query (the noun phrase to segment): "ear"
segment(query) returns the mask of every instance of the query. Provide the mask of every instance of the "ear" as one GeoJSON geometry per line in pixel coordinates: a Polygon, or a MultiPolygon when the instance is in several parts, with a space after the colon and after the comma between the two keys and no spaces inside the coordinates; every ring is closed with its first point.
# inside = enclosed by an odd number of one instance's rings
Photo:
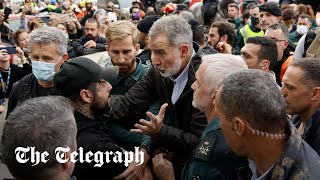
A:
{"type": "Polygon", "coordinates": [[[67,61],[69,57],[68,54],[69,53],[64,53],[62,56],[63,62],[67,61]]]}
{"type": "Polygon", "coordinates": [[[105,48],[108,53],[109,53],[109,46],[107,45],[105,45],[105,48]]]}
{"type": "Polygon", "coordinates": [[[93,99],[93,95],[92,94],[89,90],[83,89],[80,91],[80,96],[81,98],[84,102],[89,104],[92,103],[93,99]]]}
{"type": "Polygon", "coordinates": [[[63,171],[70,172],[72,171],[70,170],[72,170],[74,166],[73,162],[70,161],[71,153],[72,152],[70,148],[70,151],[66,152],[65,155],[65,159],[69,159],[70,160],[65,163],[61,163],[61,164],[63,171]]]}
{"type": "Polygon", "coordinates": [[[290,42],[286,41],[284,42],[285,48],[283,49],[287,48],[287,47],[289,43],[290,42]]]}
{"type": "Polygon", "coordinates": [[[315,87],[312,91],[312,93],[311,100],[314,101],[319,101],[320,97],[320,87],[315,87]]]}
{"type": "Polygon", "coordinates": [[[228,37],[228,35],[224,34],[226,35],[221,36],[220,38],[220,42],[224,42],[227,43],[228,37]]]}
{"type": "Polygon", "coordinates": [[[270,63],[270,61],[268,60],[264,60],[260,61],[259,65],[259,69],[261,69],[263,71],[269,71],[270,63]]]}
{"type": "Polygon", "coordinates": [[[244,121],[239,117],[235,117],[232,119],[232,123],[233,127],[232,128],[238,136],[243,136],[246,128],[244,121]]]}
{"type": "Polygon", "coordinates": [[[180,47],[181,52],[180,50],[181,56],[182,58],[186,57],[188,54],[190,50],[189,46],[186,44],[182,44],[180,47]]]}
{"type": "Polygon", "coordinates": [[[135,49],[135,56],[137,56],[139,54],[140,50],[140,44],[136,44],[135,49]]]}
{"type": "Polygon", "coordinates": [[[215,105],[215,99],[217,92],[217,90],[215,89],[211,92],[210,97],[212,106],[213,105],[215,105]]]}

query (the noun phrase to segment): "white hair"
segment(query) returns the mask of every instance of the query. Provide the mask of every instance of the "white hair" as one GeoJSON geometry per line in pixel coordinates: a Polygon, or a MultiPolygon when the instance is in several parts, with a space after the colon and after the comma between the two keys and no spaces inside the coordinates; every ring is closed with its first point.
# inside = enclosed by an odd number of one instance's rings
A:
{"type": "Polygon", "coordinates": [[[202,57],[202,62],[201,66],[205,66],[204,68],[203,75],[203,79],[208,88],[208,92],[210,92],[214,89],[218,89],[222,83],[225,78],[227,77],[231,74],[239,70],[249,69],[247,65],[241,56],[239,56],[228,54],[223,54],[217,53],[219,54],[206,55],[202,57]]]}

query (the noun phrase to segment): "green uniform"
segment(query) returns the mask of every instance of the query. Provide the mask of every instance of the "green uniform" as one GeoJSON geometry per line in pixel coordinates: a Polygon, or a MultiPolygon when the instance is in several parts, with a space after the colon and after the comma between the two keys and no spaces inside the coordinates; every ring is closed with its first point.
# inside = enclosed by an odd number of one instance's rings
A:
{"type": "Polygon", "coordinates": [[[294,32],[289,34],[289,38],[295,46],[296,45],[297,45],[298,42],[303,35],[298,34],[297,32],[294,32]]]}
{"type": "MultiPolygon", "coordinates": [[[[135,147],[142,145],[151,145],[151,138],[146,135],[133,133],[129,131],[133,126],[137,122],[133,120],[129,117],[125,120],[120,121],[118,120],[112,120],[107,122],[106,124],[109,130],[111,135],[119,145],[127,150],[131,150],[135,147]]],[[[149,70],[150,66],[142,64],[140,59],[137,57],[137,65],[136,69],[132,75],[128,78],[123,77],[119,75],[112,81],[109,83],[112,85],[112,89],[109,95],[123,95],[137,82],[142,79],[146,72],[149,70]]],[[[157,100],[153,105],[150,106],[149,111],[155,114],[157,114],[160,108],[160,104],[157,100]]]]}
{"type": "Polygon", "coordinates": [[[245,179],[249,179],[251,175],[246,158],[239,157],[233,154],[226,142],[224,136],[220,127],[220,121],[217,117],[209,124],[203,132],[199,144],[192,153],[192,156],[186,164],[182,172],[181,179],[184,180],[196,179],[197,180],[210,180],[217,179],[221,180],[226,179],[238,179],[239,174],[242,178],[244,173],[246,177],[245,179]]]}

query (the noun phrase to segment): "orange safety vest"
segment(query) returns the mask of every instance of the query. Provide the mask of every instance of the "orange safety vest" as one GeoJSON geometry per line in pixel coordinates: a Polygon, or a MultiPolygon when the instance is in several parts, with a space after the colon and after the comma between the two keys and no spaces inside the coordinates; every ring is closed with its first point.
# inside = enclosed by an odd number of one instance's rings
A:
{"type": "Polygon", "coordinates": [[[290,52],[290,55],[282,65],[281,68],[280,75],[280,79],[282,82],[282,79],[289,65],[290,65],[294,58],[293,52],[290,52]]]}

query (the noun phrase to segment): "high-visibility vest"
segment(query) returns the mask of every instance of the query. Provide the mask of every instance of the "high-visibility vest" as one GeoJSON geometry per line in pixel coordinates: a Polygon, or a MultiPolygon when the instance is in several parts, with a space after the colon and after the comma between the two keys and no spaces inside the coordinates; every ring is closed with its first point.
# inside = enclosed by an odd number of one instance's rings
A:
{"type": "Polygon", "coordinates": [[[242,28],[240,30],[241,35],[243,36],[244,44],[246,44],[246,42],[249,37],[264,36],[264,34],[263,30],[258,31],[260,32],[255,32],[251,30],[248,24],[246,25],[242,28]]]}

